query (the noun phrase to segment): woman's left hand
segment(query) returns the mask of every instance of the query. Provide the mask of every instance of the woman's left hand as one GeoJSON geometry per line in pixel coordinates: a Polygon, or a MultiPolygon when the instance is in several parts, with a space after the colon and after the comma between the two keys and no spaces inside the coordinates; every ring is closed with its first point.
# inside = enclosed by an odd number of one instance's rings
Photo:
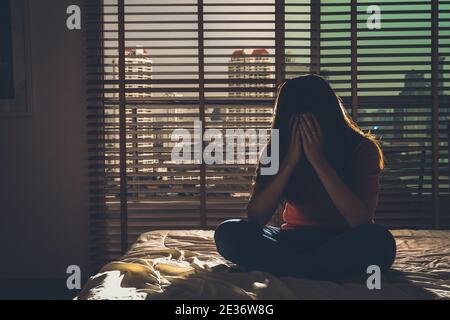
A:
{"type": "Polygon", "coordinates": [[[322,163],[325,159],[323,151],[323,135],[319,124],[317,120],[314,115],[310,113],[300,115],[300,128],[303,148],[306,156],[308,160],[313,166],[322,163]]]}

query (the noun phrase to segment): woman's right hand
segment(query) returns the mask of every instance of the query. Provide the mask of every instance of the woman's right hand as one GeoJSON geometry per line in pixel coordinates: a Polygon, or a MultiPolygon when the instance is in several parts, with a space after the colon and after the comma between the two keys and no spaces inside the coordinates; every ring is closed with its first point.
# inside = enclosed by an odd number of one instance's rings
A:
{"type": "Polygon", "coordinates": [[[254,222],[261,226],[266,225],[276,210],[280,201],[283,191],[292,175],[294,169],[300,159],[302,151],[302,147],[300,129],[300,117],[293,117],[290,122],[289,125],[291,133],[290,139],[289,148],[278,173],[272,177],[269,181],[263,184],[256,182],[247,208],[247,215],[249,220],[254,222]]]}
{"type": "Polygon", "coordinates": [[[301,158],[302,148],[300,129],[300,116],[298,115],[291,119],[290,124],[291,133],[289,146],[286,158],[286,164],[290,166],[296,166],[300,159],[301,158]]]}

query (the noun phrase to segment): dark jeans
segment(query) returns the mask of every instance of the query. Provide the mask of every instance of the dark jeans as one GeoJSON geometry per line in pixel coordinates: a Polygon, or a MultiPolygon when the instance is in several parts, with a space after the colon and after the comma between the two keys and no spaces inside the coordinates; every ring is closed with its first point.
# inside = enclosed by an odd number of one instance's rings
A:
{"type": "Polygon", "coordinates": [[[224,222],[217,227],[214,236],[217,250],[223,257],[239,266],[249,270],[259,270],[269,272],[279,276],[291,276],[315,279],[339,279],[346,276],[366,274],[367,267],[371,265],[377,265],[383,270],[389,269],[394,261],[396,253],[396,243],[391,233],[385,228],[376,224],[366,224],[353,228],[333,228],[309,226],[286,230],[270,226],[261,227],[245,220],[232,219],[224,222]]]}

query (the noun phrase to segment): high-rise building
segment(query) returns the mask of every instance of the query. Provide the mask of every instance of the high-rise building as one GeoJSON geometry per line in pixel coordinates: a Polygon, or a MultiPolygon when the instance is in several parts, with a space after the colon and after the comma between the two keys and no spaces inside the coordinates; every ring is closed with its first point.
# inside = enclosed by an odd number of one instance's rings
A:
{"type": "MultiPolygon", "coordinates": [[[[411,113],[408,105],[409,101],[405,100],[405,106],[396,107],[394,111],[395,116],[392,119],[395,124],[394,125],[395,132],[398,132],[398,136],[403,138],[411,135],[410,130],[426,130],[426,125],[419,123],[423,121],[423,116],[416,116],[411,113]]],[[[405,72],[403,89],[399,92],[399,96],[405,97],[412,96],[431,96],[431,80],[427,79],[424,71],[418,71],[413,69],[405,72]]],[[[421,108],[425,108],[427,106],[421,106],[421,108]]]]}
{"type": "Polygon", "coordinates": [[[297,77],[311,73],[310,67],[304,64],[299,63],[299,62],[291,49],[286,51],[284,62],[285,61],[284,67],[285,73],[285,77],[288,79],[296,78],[297,77]]]}
{"type": "MultiPolygon", "coordinates": [[[[146,49],[139,47],[132,48],[127,48],[125,52],[125,80],[148,80],[152,79],[152,61],[150,58],[146,49]]],[[[146,89],[150,89],[152,87],[151,84],[147,84],[143,83],[139,84],[135,84],[126,84],[126,88],[136,89],[136,91],[140,89],[144,89],[140,92],[130,92],[126,93],[126,98],[138,98],[151,97],[151,91],[143,92],[146,89]]],[[[118,58],[113,60],[113,71],[115,75],[116,81],[118,78],[119,66],[119,62],[118,58]]],[[[118,98],[118,92],[114,95],[118,98]]],[[[116,84],[116,89],[118,86],[116,84]]]]}
{"type": "MultiPolygon", "coordinates": [[[[275,74],[274,59],[269,56],[269,52],[265,49],[256,49],[250,50],[240,49],[233,52],[228,64],[228,79],[238,81],[229,83],[229,97],[234,98],[275,98],[274,87],[275,74]],[[257,79],[272,80],[258,83],[257,79]],[[267,90],[267,88],[272,88],[272,90],[267,90]]],[[[228,120],[244,121],[253,122],[267,121],[267,115],[272,113],[272,108],[256,108],[252,107],[248,108],[228,108],[226,113],[235,114],[239,117],[227,117],[228,120]]],[[[310,67],[304,64],[298,62],[292,51],[288,50],[285,56],[284,72],[287,79],[304,75],[310,73],[310,67]]]]}
{"type": "Polygon", "coordinates": [[[444,91],[445,83],[445,75],[444,71],[445,59],[444,55],[439,58],[439,62],[438,73],[439,73],[438,78],[439,88],[439,92],[438,94],[442,96],[443,95],[445,95],[445,89],[444,91]]]}
{"type": "Polygon", "coordinates": [[[233,53],[228,64],[228,78],[234,80],[251,80],[249,81],[239,81],[235,83],[230,82],[229,87],[229,97],[262,97],[273,97],[273,92],[258,89],[270,88],[274,85],[264,82],[259,83],[252,80],[265,79],[275,79],[274,70],[275,72],[274,61],[268,56],[269,52],[265,49],[254,49],[250,51],[243,49],[233,51],[233,53]],[[234,88],[239,89],[234,91],[234,88]]]}
{"type": "Polygon", "coordinates": [[[425,77],[425,73],[421,71],[410,70],[405,73],[404,83],[404,87],[399,94],[400,96],[425,95],[431,95],[431,81],[427,81],[425,77]]]}
{"type": "MultiPolygon", "coordinates": [[[[228,63],[228,79],[231,80],[229,84],[229,90],[228,94],[230,98],[246,98],[250,99],[265,98],[273,98],[274,94],[273,90],[274,86],[273,82],[275,78],[275,74],[274,59],[269,56],[269,52],[265,49],[256,49],[250,50],[240,49],[233,52],[228,63]],[[264,81],[258,82],[258,80],[265,80],[273,80],[271,81],[264,81]]],[[[267,121],[267,115],[271,115],[272,109],[263,106],[259,107],[248,107],[242,106],[235,108],[227,108],[226,111],[227,114],[226,121],[253,122],[262,122],[267,121]]]]}

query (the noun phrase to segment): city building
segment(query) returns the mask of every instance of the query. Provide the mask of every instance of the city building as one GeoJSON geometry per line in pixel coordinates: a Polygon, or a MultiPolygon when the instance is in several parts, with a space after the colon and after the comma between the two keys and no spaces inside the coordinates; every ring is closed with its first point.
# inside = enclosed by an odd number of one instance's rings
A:
{"type": "MultiPolygon", "coordinates": [[[[125,77],[126,81],[133,80],[152,80],[152,75],[153,63],[149,56],[148,50],[137,46],[133,48],[127,48],[125,52],[125,77]]],[[[151,91],[143,92],[152,87],[150,83],[133,83],[131,84],[126,84],[126,89],[138,89],[135,91],[141,90],[141,92],[126,92],[126,98],[138,98],[151,97],[151,91]]],[[[119,76],[119,61],[116,57],[113,61],[113,71],[115,79],[118,80],[119,76]]],[[[116,92],[114,97],[118,97],[118,92],[116,92]]],[[[118,89],[118,84],[114,86],[118,89]]]]}
{"type": "Polygon", "coordinates": [[[297,77],[307,74],[311,73],[310,66],[309,67],[307,63],[302,63],[298,61],[298,57],[296,56],[292,50],[287,50],[285,54],[285,65],[284,63],[285,76],[287,79],[291,79],[297,77]]]}
{"type": "MultiPolygon", "coordinates": [[[[233,51],[228,64],[228,72],[229,86],[228,97],[236,99],[247,99],[251,100],[255,99],[274,98],[274,83],[275,75],[274,58],[269,56],[269,52],[265,49],[254,49],[250,50],[242,49],[233,51]],[[266,80],[260,82],[257,80],[266,80]]],[[[261,103],[261,107],[257,106],[246,107],[246,106],[238,106],[226,109],[227,116],[226,121],[235,122],[267,122],[268,117],[272,112],[272,106],[268,107],[261,103]]],[[[250,104],[256,104],[253,100],[250,104]]]]}
{"type": "MultiPolygon", "coordinates": [[[[228,78],[230,80],[228,94],[230,98],[275,98],[274,85],[275,87],[275,66],[274,59],[265,48],[247,50],[243,49],[235,50],[231,56],[228,65],[228,78]],[[260,79],[265,81],[258,82],[260,79]]],[[[225,111],[230,115],[226,119],[230,121],[255,122],[268,122],[268,117],[272,114],[273,106],[268,107],[263,105],[260,107],[245,107],[229,108],[225,111]]],[[[291,78],[296,77],[310,73],[310,68],[303,64],[299,63],[291,50],[287,50],[285,57],[284,71],[287,78],[291,78]]]]}

